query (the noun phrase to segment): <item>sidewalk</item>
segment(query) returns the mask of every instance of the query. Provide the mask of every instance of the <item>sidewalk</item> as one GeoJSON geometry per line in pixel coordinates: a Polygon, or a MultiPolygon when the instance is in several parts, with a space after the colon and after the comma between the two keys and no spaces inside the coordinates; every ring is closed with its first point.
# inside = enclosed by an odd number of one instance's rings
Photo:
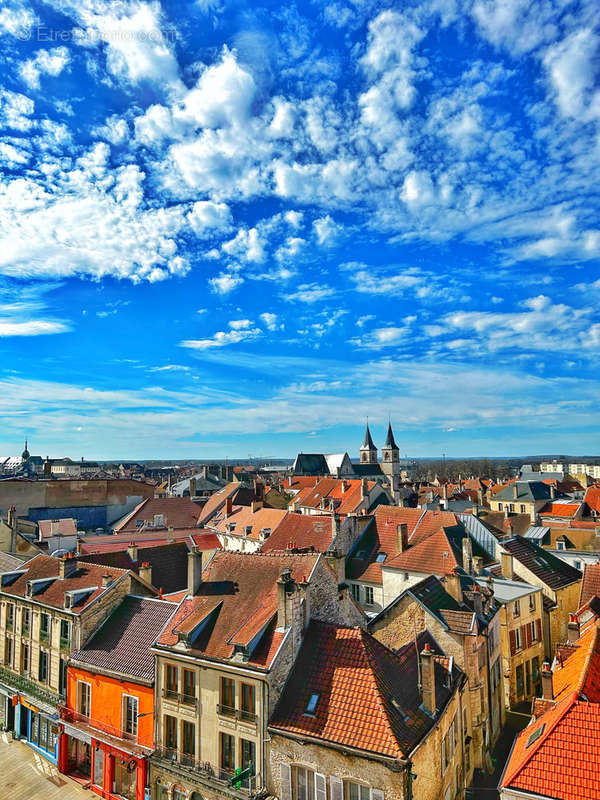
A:
{"type": "Polygon", "coordinates": [[[59,773],[56,767],[25,744],[18,741],[13,741],[9,734],[3,731],[0,735],[0,798],[10,798],[10,800],[81,800],[85,798],[89,800],[94,796],[90,791],[86,791],[69,778],[59,773]]]}

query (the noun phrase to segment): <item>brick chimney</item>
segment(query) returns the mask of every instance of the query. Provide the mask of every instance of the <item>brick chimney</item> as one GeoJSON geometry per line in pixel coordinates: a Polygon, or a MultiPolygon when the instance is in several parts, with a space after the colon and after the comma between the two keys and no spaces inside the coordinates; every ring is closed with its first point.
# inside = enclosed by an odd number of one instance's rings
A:
{"type": "Polygon", "coordinates": [[[475,613],[479,616],[481,616],[483,612],[483,598],[480,589],[479,585],[475,584],[473,588],[473,602],[475,613]]]}
{"type": "Polygon", "coordinates": [[[264,499],[265,491],[265,486],[263,482],[258,480],[254,480],[254,492],[256,500],[261,502],[261,504],[264,499]]]}
{"type": "Polygon", "coordinates": [[[202,581],[203,556],[202,551],[195,546],[188,552],[188,583],[187,590],[188,594],[194,596],[197,594],[202,581]]]}
{"type": "Polygon", "coordinates": [[[231,497],[227,497],[225,503],[225,518],[229,517],[232,513],[233,506],[233,502],[231,497]]]}
{"type": "Polygon", "coordinates": [[[110,586],[112,582],[112,575],[109,573],[104,573],[102,576],[101,582],[101,586],[102,588],[106,588],[110,586]]]}
{"type": "Polygon", "coordinates": [[[470,537],[463,537],[462,544],[462,551],[463,569],[469,574],[471,574],[473,570],[473,558],[472,543],[470,537]]]}
{"type": "Polygon", "coordinates": [[[541,674],[542,688],[542,699],[553,700],[553,693],[552,672],[549,663],[545,661],[542,666],[541,674]]]}
{"type": "Polygon", "coordinates": [[[77,569],[77,563],[75,559],[72,554],[68,553],[59,559],[59,579],[63,580],[67,578],[74,573],[77,569]]]}
{"type": "Polygon", "coordinates": [[[513,497],[515,500],[518,499],[518,484],[516,481],[513,485],[513,497]]]}
{"type": "Polygon", "coordinates": [[[445,589],[459,604],[463,602],[463,597],[459,574],[456,571],[445,576],[445,589]]]}
{"type": "Polygon", "coordinates": [[[568,644],[574,644],[579,640],[580,636],[580,628],[578,619],[575,614],[569,614],[568,631],[568,644]]]}
{"type": "Polygon", "coordinates": [[[430,647],[429,643],[425,643],[424,648],[420,655],[421,679],[422,701],[423,707],[426,712],[431,715],[435,715],[436,709],[435,674],[435,664],[433,656],[433,652],[430,647]]]}
{"type": "Polygon", "coordinates": [[[368,486],[368,482],[367,478],[362,478],[361,483],[361,501],[364,501],[368,496],[369,491],[368,486]]]}
{"type": "Polygon", "coordinates": [[[16,508],[14,505],[9,507],[7,520],[10,530],[10,553],[16,553],[17,539],[17,521],[16,508]]]}
{"type": "Polygon", "coordinates": [[[197,490],[196,479],[195,477],[191,477],[189,481],[189,494],[190,498],[197,496],[197,490]]]}
{"type": "Polygon", "coordinates": [[[555,498],[556,492],[554,484],[551,484],[550,487],[550,497],[553,501],[555,498]]]}
{"type": "Polygon", "coordinates": [[[334,512],[331,519],[331,527],[332,541],[336,538],[340,532],[341,526],[341,521],[339,517],[336,516],[334,512]]]}
{"type": "Polygon", "coordinates": [[[477,490],[477,499],[478,505],[484,506],[483,505],[483,491],[481,488],[477,490]]]}
{"type": "Polygon", "coordinates": [[[408,527],[407,523],[401,523],[397,525],[397,538],[396,545],[398,553],[404,552],[408,547],[408,527]]]}
{"type": "Polygon", "coordinates": [[[208,479],[209,473],[209,469],[208,465],[203,465],[201,469],[202,469],[202,475],[205,480],[208,479]]]}
{"type": "Polygon", "coordinates": [[[137,562],[138,558],[138,545],[133,541],[128,544],[127,550],[129,557],[133,562],[137,562]]]}
{"type": "Polygon", "coordinates": [[[139,577],[151,584],[152,582],[152,569],[149,562],[142,562],[138,572],[139,577]]]}
{"type": "Polygon", "coordinates": [[[501,557],[501,574],[505,579],[512,580],[514,576],[513,565],[513,555],[508,552],[502,552],[501,557]]]}
{"type": "Polygon", "coordinates": [[[261,500],[255,500],[251,502],[251,513],[255,513],[259,510],[263,508],[263,501],[261,500]]]}

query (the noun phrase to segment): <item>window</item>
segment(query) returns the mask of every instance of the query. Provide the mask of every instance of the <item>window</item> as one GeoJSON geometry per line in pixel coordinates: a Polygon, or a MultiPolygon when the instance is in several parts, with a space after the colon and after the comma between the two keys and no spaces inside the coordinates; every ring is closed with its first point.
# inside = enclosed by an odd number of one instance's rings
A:
{"type": "Polygon", "coordinates": [[[538,682],[540,678],[539,669],[539,657],[536,656],[532,659],[531,664],[532,680],[534,685],[538,682]]]}
{"type": "Polygon", "coordinates": [[[516,669],[516,692],[519,697],[523,695],[524,687],[524,676],[523,665],[518,665],[516,669]]]}
{"type": "Polygon", "coordinates": [[[356,584],[351,584],[351,590],[353,599],[358,603],[360,602],[360,585],[356,584]]]}
{"type": "Polygon", "coordinates": [[[172,800],[186,800],[186,792],[184,788],[180,786],[175,786],[173,789],[172,800]]]}
{"type": "Polygon", "coordinates": [[[192,762],[195,755],[195,725],[188,721],[183,721],[183,754],[191,758],[192,762]]]}
{"type": "Polygon", "coordinates": [[[67,662],[65,659],[61,658],[59,662],[59,693],[65,696],[67,688],[67,662]]]}
{"type": "Polygon", "coordinates": [[[514,513],[515,509],[515,508],[514,504],[511,503],[507,506],[510,513],[514,513]]]}
{"type": "Polygon", "coordinates": [[[178,668],[175,666],[167,664],[165,670],[165,697],[176,697],[178,692],[178,668]]]}
{"type": "Polygon", "coordinates": [[[42,683],[47,683],[49,679],[49,662],[48,653],[44,651],[39,651],[38,679],[42,683]]]}
{"type": "Polygon", "coordinates": [[[30,649],[28,643],[23,643],[21,650],[21,669],[23,673],[27,675],[30,669],[30,649]]]}
{"type": "Polygon", "coordinates": [[[6,625],[7,629],[12,631],[14,627],[14,604],[8,604],[7,606],[6,621],[6,625]]]}
{"type": "Polygon", "coordinates": [[[382,563],[386,561],[387,555],[386,553],[381,552],[377,555],[376,559],[376,563],[382,563]]]}
{"type": "Polygon", "coordinates": [[[137,764],[131,769],[129,760],[122,759],[115,756],[114,763],[114,782],[113,793],[119,795],[127,800],[136,800],[136,788],[137,764]]]}
{"type": "MultiPolygon", "coordinates": [[[[169,800],[169,795],[168,788],[160,779],[156,781],[155,788],[155,796],[156,800],[169,800]]],[[[175,787],[174,792],[175,793],[177,787],[175,787]]]]}
{"type": "Polygon", "coordinates": [[[522,641],[521,630],[522,629],[518,628],[515,631],[515,646],[517,650],[523,649],[522,648],[522,641]]]}
{"type": "Polygon", "coordinates": [[[314,800],[314,772],[304,767],[298,766],[293,768],[293,800],[314,800]]]}
{"type": "Polygon", "coordinates": [[[77,680],[77,710],[82,715],[89,718],[91,715],[91,684],[77,680]]]}
{"type": "Polygon", "coordinates": [[[22,612],[21,629],[22,635],[26,636],[29,635],[30,629],[30,609],[23,608],[22,612]]]}
{"type": "Polygon", "coordinates": [[[345,781],[345,800],[369,800],[370,796],[370,790],[367,786],[350,781],[345,781]]]}
{"type": "Polygon", "coordinates": [[[319,693],[315,693],[310,696],[307,704],[305,714],[308,715],[314,715],[316,710],[317,705],[319,700],[319,693]]]}
{"type": "MultiPolygon", "coordinates": [[[[256,762],[256,746],[254,742],[249,740],[242,739],[240,740],[241,748],[241,756],[242,760],[241,767],[243,770],[251,767],[252,773],[254,773],[256,762]]],[[[246,779],[243,783],[244,787],[249,787],[249,780],[246,779]]]]}
{"type": "Polygon", "coordinates": [[[536,607],[536,599],[535,594],[530,594],[529,597],[529,607],[530,611],[534,611],[536,607]]]}
{"type": "Polygon", "coordinates": [[[65,647],[70,647],[71,635],[71,625],[69,621],[65,620],[60,620],[60,646],[64,648],[65,647]]]}
{"type": "Polygon", "coordinates": [[[374,599],[374,594],[373,587],[365,587],[365,604],[369,605],[373,605],[374,599]]]}
{"type": "Polygon", "coordinates": [[[256,689],[254,685],[243,683],[241,685],[241,705],[242,719],[255,720],[256,693],[256,689]]]}
{"type": "Polygon", "coordinates": [[[138,725],[138,698],[127,694],[123,694],[122,703],[122,718],[123,732],[133,737],[137,737],[138,725]]]}
{"type": "Polygon", "coordinates": [[[557,540],[556,545],[557,543],[557,548],[560,552],[561,551],[565,550],[565,542],[563,541],[557,540]]]}
{"type": "Polygon", "coordinates": [[[525,664],[525,676],[526,694],[529,695],[531,694],[531,666],[528,660],[525,664]]]}
{"type": "Polygon", "coordinates": [[[515,618],[520,616],[520,603],[519,599],[514,601],[513,613],[513,617],[515,617],[515,618]]]}
{"type": "Polygon", "coordinates": [[[223,713],[230,713],[235,711],[235,681],[230,678],[221,677],[221,709],[223,713]]]}
{"type": "Polygon", "coordinates": [[[498,510],[501,511],[503,510],[503,506],[502,502],[499,502],[498,505],[498,510]]]}
{"type": "Polygon", "coordinates": [[[177,750],[177,719],[169,715],[164,715],[164,736],[165,746],[170,749],[177,750]]]}
{"type": "Polygon", "coordinates": [[[40,641],[49,641],[50,619],[48,614],[42,613],[40,616],[40,641]]]}
{"type": "Polygon", "coordinates": [[[575,560],[574,563],[575,568],[579,570],[581,570],[581,561],[579,560],[575,560]]]}
{"type": "Polygon", "coordinates": [[[6,665],[12,668],[13,654],[13,642],[12,638],[8,637],[7,636],[5,644],[5,658],[4,660],[6,665]]]}
{"type": "Polygon", "coordinates": [[[525,504],[520,504],[520,513],[526,513],[526,508],[525,504]]]}
{"type": "Polygon", "coordinates": [[[226,771],[233,772],[235,768],[235,742],[234,737],[228,734],[222,733],[220,734],[221,746],[221,768],[226,771]]]}
{"type": "Polygon", "coordinates": [[[532,643],[536,642],[537,640],[537,629],[535,621],[533,621],[529,623],[530,633],[530,638],[532,643]]]}
{"type": "Polygon", "coordinates": [[[194,701],[196,696],[196,674],[194,670],[184,669],[183,672],[183,703],[190,703],[194,701]]]}
{"type": "Polygon", "coordinates": [[[93,784],[101,788],[103,787],[104,754],[104,750],[100,749],[94,749],[93,778],[93,784]]]}

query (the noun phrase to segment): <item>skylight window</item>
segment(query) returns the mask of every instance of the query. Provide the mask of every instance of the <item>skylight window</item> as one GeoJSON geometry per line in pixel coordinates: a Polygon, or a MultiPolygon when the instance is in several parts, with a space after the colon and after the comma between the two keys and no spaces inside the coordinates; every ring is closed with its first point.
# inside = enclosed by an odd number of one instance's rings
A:
{"type": "Polygon", "coordinates": [[[315,694],[311,694],[310,698],[307,704],[305,714],[310,715],[314,715],[316,710],[320,695],[317,693],[313,693],[315,694]]]}
{"type": "Polygon", "coordinates": [[[542,736],[545,726],[544,722],[539,728],[530,735],[527,741],[526,748],[530,747],[533,744],[542,736]]]}
{"type": "Polygon", "coordinates": [[[385,553],[379,553],[376,558],[376,562],[378,563],[382,563],[386,560],[387,556],[387,554],[385,553]]]}

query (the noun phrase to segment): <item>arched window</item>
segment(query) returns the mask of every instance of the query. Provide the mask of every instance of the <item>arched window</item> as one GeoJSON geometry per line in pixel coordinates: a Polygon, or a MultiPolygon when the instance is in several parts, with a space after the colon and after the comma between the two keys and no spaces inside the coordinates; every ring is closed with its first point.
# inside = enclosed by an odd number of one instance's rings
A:
{"type": "Polygon", "coordinates": [[[187,798],[186,792],[184,788],[180,786],[174,786],[172,792],[172,800],[186,800],[187,798]]]}
{"type": "Polygon", "coordinates": [[[190,800],[204,800],[204,799],[200,793],[201,792],[195,791],[190,795],[190,800]]]}
{"type": "Polygon", "coordinates": [[[168,800],[168,788],[164,782],[160,779],[157,779],[155,786],[155,800],[168,800]]]}

